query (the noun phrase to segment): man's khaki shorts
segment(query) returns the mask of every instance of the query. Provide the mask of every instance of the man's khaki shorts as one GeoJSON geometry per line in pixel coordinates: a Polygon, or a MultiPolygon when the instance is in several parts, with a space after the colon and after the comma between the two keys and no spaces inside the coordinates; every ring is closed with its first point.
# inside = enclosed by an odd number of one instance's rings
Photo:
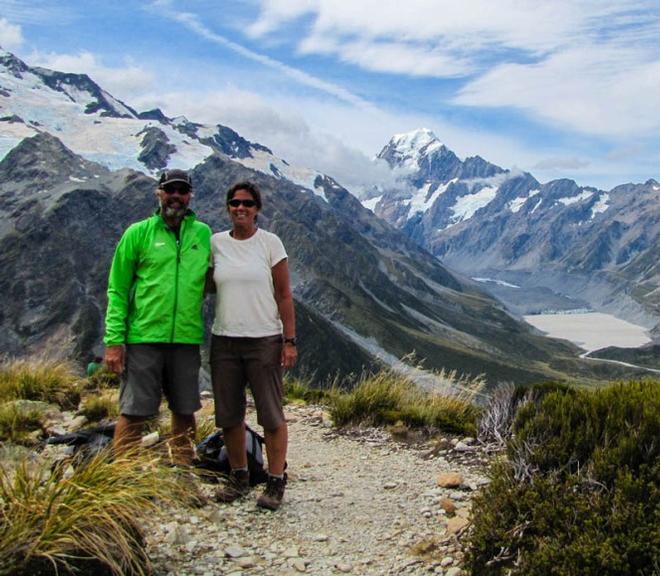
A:
{"type": "Polygon", "coordinates": [[[126,364],[120,387],[120,414],[131,416],[152,416],[157,415],[163,393],[167,399],[170,410],[176,414],[191,415],[201,407],[199,389],[200,345],[188,344],[127,344],[126,349],[126,364]]]}
{"type": "Polygon", "coordinates": [[[241,423],[245,419],[246,401],[245,391],[248,384],[253,395],[257,412],[257,421],[266,430],[275,430],[285,421],[282,405],[283,395],[282,368],[281,363],[282,337],[278,335],[259,338],[237,337],[229,337],[212,335],[210,354],[211,375],[215,401],[215,412],[216,426],[224,428],[231,428],[241,423]]]}

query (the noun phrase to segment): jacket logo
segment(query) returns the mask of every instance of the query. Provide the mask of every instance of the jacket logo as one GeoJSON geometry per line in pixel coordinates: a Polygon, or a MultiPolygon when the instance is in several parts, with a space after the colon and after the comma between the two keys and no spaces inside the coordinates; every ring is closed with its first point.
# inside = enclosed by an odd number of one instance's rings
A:
{"type": "Polygon", "coordinates": [[[154,244],[154,247],[161,247],[165,245],[165,242],[163,241],[159,242],[155,242],[154,244]]]}

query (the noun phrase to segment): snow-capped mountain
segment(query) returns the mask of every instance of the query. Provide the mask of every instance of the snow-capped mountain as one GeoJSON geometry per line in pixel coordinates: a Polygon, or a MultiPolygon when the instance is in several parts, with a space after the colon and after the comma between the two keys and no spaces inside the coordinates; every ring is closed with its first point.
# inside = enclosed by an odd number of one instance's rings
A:
{"type": "Polygon", "coordinates": [[[113,170],[129,168],[154,175],[167,166],[175,166],[186,169],[191,169],[217,150],[252,169],[299,184],[323,196],[323,189],[315,189],[315,180],[323,175],[313,170],[292,167],[286,161],[274,156],[267,147],[247,141],[230,128],[220,125],[210,126],[188,121],[184,116],[169,118],[157,109],[139,113],[104,90],[85,74],[63,73],[42,68],[29,66],[12,54],[0,49],[0,159],[24,138],[45,132],[55,135],[68,147],[86,159],[113,170]]]}
{"type": "Polygon", "coordinates": [[[657,262],[660,233],[660,186],[654,179],[643,184],[619,186],[609,191],[579,186],[572,180],[563,179],[541,184],[530,173],[505,170],[478,157],[461,160],[428,130],[423,129],[393,137],[377,156],[402,173],[402,187],[381,191],[364,204],[413,238],[452,268],[488,282],[489,289],[518,312],[533,312],[548,308],[573,308],[592,307],[612,311],[652,327],[660,318],[660,275],[632,262],[657,262]]]}
{"type": "Polygon", "coordinates": [[[33,69],[6,52],[0,58],[0,291],[6,295],[0,310],[0,348],[7,353],[21,355],[71,338],[78,357],[85,358],[98,348],[102,334],[106,279],[114,244],[127,225],[154,212],[155,173],[164,165],[191,168],[195,187],[194,210],[217,231],[229,225],[218,195],[236,181],[248,178],[257,182],[266,198],[259,225],[280,235],[289,251],[301,347],[301,369],[320,378],[361,371],[361,367],[392,363],[414,350],[429,368],[454,369],[461,373],[485,374],[491,384],[503,379],[526,383],[564,373],[594,378],[593,368],[578,358],[575,346],[545,338],[508,313],[476,283],[450,272],[433,256],[369,210],[332,178],[310,170],[294,168],[259,144],[249,142],[228,127],[200,125],[183,118],[168,118],[156,110],[140,113],[106,93],[87,76],[33,69]]]}

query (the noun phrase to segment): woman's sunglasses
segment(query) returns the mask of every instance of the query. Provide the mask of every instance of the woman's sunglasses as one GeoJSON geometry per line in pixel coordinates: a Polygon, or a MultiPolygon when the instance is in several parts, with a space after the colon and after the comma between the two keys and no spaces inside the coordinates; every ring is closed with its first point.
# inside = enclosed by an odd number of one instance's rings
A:
{"type": "Polygon", "coordinates": [[[242,205],[248,208],[251,208],[256,206],[256,201],[252,199],[243,199],[245,200],[237,199],[232,199],[228,201],[228,205],[232,207],[238,207],[242,205]]]}

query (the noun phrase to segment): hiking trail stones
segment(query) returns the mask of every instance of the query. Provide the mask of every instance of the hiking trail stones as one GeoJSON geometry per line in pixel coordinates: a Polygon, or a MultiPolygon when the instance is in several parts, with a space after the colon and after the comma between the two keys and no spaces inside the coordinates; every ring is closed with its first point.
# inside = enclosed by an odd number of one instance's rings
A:
{"type": "MultiPolygon", "coordinates": [[[[230,504],[209,503],[193,515],[188,511],[174,510],[168,523],[153,526],[147,533],[148,551],[157,573],[167,575],[241,574],[287,575],[307,573],[320,576],[345,574],[379,576],[385,575],[462,574],[463,552],[460,537],[468,525],[473,488],[487,483],[479,446],[471,439],[461,439],[429,456],[435,444],[429,443],[408,444],[394,441],[387,430],[361,427],[347,430],[337,430],[326,425],[327,417],[318,406],[285,406],[290,429],[288,464],[289,482],[282,507],[275,513],[257,509],[255,503],[263,486],[254,488],[248,497],[230,504]],[[468,453],[453,450],[460,441],[474,448],[468,453]],[[440,485],[440,478],[447,476],[452,480],[447,486],[440,485]]],[[[211,495],[216,486],[202,483],[202,489],[211,495]]]]}

